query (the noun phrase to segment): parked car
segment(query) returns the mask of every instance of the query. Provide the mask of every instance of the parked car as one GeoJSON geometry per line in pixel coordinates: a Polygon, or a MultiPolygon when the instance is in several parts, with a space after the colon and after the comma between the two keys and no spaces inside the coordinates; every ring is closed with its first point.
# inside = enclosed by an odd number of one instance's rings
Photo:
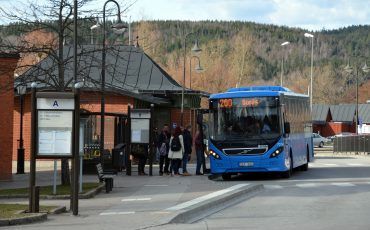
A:
{"type": "Polygon", "coordinates": [[[321,148],[326,144],[331,141],[330,140],[330,139],[323,137],[319,134],[318,133],[314,133],[312,134],[313,140],[314,147],[315,146],[317,146],[321,148]]]}
{"type": "Polygon", "coordinates": [[[328,138],[332,143],[333,141],[336,137],[351,136],[356,135],[355,133],[347,132],[343,132],[332,136],[329,136],[328,138]]]}

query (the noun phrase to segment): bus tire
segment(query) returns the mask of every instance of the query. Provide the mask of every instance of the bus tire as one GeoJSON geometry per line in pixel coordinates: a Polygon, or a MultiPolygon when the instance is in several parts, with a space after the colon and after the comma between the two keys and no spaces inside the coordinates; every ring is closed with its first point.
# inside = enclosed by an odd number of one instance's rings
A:
{"type": "Polygon", "coordinates": [[[292,152],[290,152],[289,157],[289,164],[290,162],[289,170],[286,171],[282,173],[282,177],[286,179],[290,178],[292,174],[293,170],[293,163],[292,152]]]}
{"type": "Polygon", "coordinates": [[[307,159],[307,162],[303,165],[301,167],[302,172],[303,171],[307,171],[309,166],[309,151],[307,146],[306,154],[307,156],[306,155],[307,159]]]}
{"type": "Polygon", "coordinates": [[[230,180],[231,178],[231,174],[227,173],[223,173],[222,176],[223,180],[226,181],[230,180]]]}
{"type": "Polygon", "coordinates": [[[320,141],[322,142],[320,142],[318,147],[321,148],[325,147],[324,146],[324,142],[320,141]]]}

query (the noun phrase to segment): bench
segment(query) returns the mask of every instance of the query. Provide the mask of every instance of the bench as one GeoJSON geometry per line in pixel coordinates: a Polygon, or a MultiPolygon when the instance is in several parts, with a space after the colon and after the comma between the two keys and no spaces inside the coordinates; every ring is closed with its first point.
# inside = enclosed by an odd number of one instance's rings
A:
{"type": "Polygon", "coordinates": [[[113,171],[104,171],[100,162],[96,166],[99,180],[100,182],[104,182],[105,183],[105,187],[106,193],[109,193],[113,188],[113,179],[116,173],[113,171]]]}

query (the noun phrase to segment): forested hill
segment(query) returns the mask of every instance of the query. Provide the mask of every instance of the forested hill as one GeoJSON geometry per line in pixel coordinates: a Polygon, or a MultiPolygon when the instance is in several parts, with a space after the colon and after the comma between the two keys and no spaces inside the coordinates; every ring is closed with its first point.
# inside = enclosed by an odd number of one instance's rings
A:
{"type": "MultiPolygon", "coordinates": [[[[183,66],[183,48],[184,34],[195,32],[187,38],[187,81],[185,85],[189,86],[189,60],[194,40],[198,39],[201,50],[200,61],[204,71],[198,74],[194,69],[192,75],[192,87],[210,92],[216,92],[240,85],[273,84],[280,84],[282,58],[284,60],[283,85],[300,92],[307,93],[310,77],[311,49],[311,38],[304,37],[304,33],[308,32],[314,35],[314,103],[330,103],[353,102],[355,87],[355,77],[345,72],[344,67],[349,62],[351,66],[362,65],[367,59],[370,66],[370,26],[353,26],[336,30],[323,30],[319,32],[311,32],[301,29],[247,22],[205,21],[143,21],[131,24],[133,41],[138,36],[138,44],[157,62],[177,80],[181,82],[183,66]],[[280,46],[285,41],[291,42],[286,46],[280,46]]],[[[80,43],[90,43],[90,29],[91,23],[86,22],[81,25],[80,43]]],[[[111,42],[128,44],[127,32],[123,38],[112,34],[108,35],[111,42]]],[[[21,25],[13,25],[2,29],[3,35],[17,34],[14,29],[21,25]]],[[[360,85],[364,84],[370,76],[360,73],[360,85]]],[[[366,101],[370,96],[361,94],[360,101],[366,101]]],[[[198,63],[194,57],[192,61],[193,67],[198,63]]],[[[98,43],[101,43],[101,36],[98,36],[98,43]]]]}

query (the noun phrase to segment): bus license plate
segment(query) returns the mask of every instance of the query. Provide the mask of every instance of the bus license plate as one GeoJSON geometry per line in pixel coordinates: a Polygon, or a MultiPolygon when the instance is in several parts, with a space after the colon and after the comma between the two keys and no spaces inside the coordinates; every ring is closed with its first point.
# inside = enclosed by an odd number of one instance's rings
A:
{"type": "Polygon", "coordinates": [[[239,165],[241,167],[250,167],[254,166],[254,162],[240,162],[239,165]]]}

